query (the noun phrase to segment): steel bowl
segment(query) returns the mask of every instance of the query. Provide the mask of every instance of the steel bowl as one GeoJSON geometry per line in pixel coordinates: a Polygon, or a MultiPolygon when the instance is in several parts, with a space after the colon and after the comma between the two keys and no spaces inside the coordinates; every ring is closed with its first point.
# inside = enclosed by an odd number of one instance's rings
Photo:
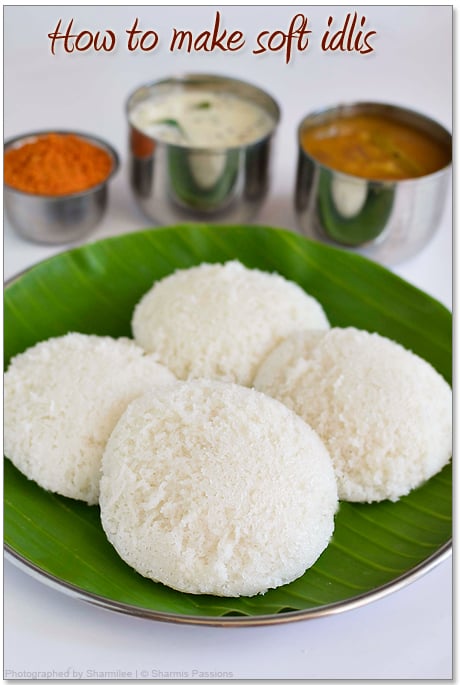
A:
{"type": "Polygon", "coordinates": [[[74,242],[83,238],[100,222],[106,210],[108,201],[108,183],[118,169],[119,159],[117,152],[111,145],[97,137],[76,131],[62,130],[48,130],[29,133],[9,139],[4,146],[4,151],[36,140],[38,137],[52,133],[61,134],[73,134],[86,141],[101,148],[110,155],[112,162],[111,172],[103,182],[84,191],[63,195],[42,195],[25,192],[4,184],[4,206],[6,214],[12,225],[21,236],[36,243],[56,245],[74,242]]]}
{"type": "Polygon", "coordinates": [[[345,104],[315,112],[305,117],[298,126],[298,158],[295,194],[295,209],[300,230],[309,237],[355,251],[388,265],[394,265],[418,253],[434,235],[443,211],[450,180],[452,153],[452,135],[437,122],[417,112],[394,105],[371,102],[359,102],[352,104],[345,104]],[[450,150],[450,161],[445,167],[434,173],[405,180],[389,181],[370,180],[342,173],[319,162],[304,150],[301,143],[301,135],[307,128],[328,122],[338,117],[345,117],[357,114],[378,114],[409,125],[431,136],[450,150]]]}
{"type": "Polygon", "coordinates": [[[130,183],[135,197],[143,213],[158,224],[167,224],[190,220],[211,220],[218,223],[235,223],[247,221],[257,213],[268,191],[271,141],[280,118],[280,109],[274,99],[264,91],[243,81],[217,75],[188,74],[162,80],[142,86],[129,96],[126,109],[129,128],[129,165],[130,183]],[[131,113],[138,104],[153,97],[183,90],[190,91],[203,89],[213,92],[231,94],[256,104],[267,112],[273,120],[273,126],[267,135],[249,144],[242,146],[215,148],[194,147],[172,144],[146,134],[131,121],[131,113]],[[211,184],[201,185],[197,171],[201,169],[212,169],[216,175],[211,184]]]}

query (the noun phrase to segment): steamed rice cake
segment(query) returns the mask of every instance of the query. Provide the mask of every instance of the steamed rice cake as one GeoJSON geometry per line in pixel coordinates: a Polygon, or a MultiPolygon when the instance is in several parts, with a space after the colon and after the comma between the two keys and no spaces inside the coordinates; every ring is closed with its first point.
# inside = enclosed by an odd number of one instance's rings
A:
{"type": "Polygon", "coordinates": [[[183,592],[225,596],[254,595],[289,582],[302,575],[317,559],[328,544],[333,531],[337,499],[337,488],[330,457],[316,433],[284,405],[254,390],[230,383],[210,380],[192,380],[161,388],[130,403],[111,435],[103,456],[100,503],[102,524],[108,538],[123,559],[142,575],[183,592]]]}
{"type": "Polygon", "coordinates": [[[132,320],[133,338],[148,352],[153,352],[181,379],[204,377],[250,385],[258,366],[266,355],[287,335],[297,329],[313,328],[324,329],[329,328],[328,320],[319,302],[296,284],[277,274],[247,268],[235,260],[224,264],[204,264],[187,269],[179,270],[159,281],[145,294],[135,308],[132,320]]]}
{"type": "Polygon", "coordinates": [[[92,504],[97,503],[99,494],[100,464],[104,447],[113,427],[129,402],[142,393],[159,384],[176,382],[173,374],[129,339],[115,339],[77,333],[70,333],[64,336],[42,341],[12,359],[4,378],[4,453],[26,477],[35,481],[44,489],[92,504]]]}
{"type": "Polygon", "coordinates": [[[277,347],[262,365],[255,379],[254,387],[283,402],[297,413],[316,430],[327,446],[333,461],[338,483],[339,499],[369,503],[386,499],[396,500],[423,483],[443,468],[450,460],[452,449],[452,395],[450,386],[429,363],[395,342],[377,334],[351,328],[333,328],[325,332],[300,332],[291,336],[277,347]]]}

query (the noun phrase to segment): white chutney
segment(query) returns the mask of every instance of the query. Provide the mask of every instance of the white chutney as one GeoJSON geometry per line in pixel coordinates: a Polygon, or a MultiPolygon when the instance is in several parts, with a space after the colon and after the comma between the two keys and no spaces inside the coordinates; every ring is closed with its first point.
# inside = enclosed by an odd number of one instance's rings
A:
{"type": "Polygon", "coordinates": [[[146,135],[167,143],[196,148],[219,149],[237,147],[253,143],[267,136],[274,129],[276,121],[265,109],[250,101],[228,93],[221,93],[203,89],[185,90],[179,87],[164,95],[154,96],[137,104],[130,112],[130,122],[146,135]]]}

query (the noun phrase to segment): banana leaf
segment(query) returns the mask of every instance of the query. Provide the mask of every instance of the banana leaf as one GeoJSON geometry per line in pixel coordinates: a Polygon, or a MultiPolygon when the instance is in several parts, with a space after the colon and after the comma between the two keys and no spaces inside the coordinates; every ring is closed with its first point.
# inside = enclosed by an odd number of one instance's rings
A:
{"type": "MultiPolygon", "coordinates": [[[[4,541],[10,558],[45,581],[80,598],[111,609],[155,619],[222,625],[269,623],[310,618],[349,609],[382,596],[419,577],[450,553],[452,524],[452,470],[450,464],[421,487],[396,502],[369,504],[340,503],[333,540],[313,567],[293,583],[252,598],[227,598],[187,595],[141,577],[120,559],[102,531],[98,508],[47,492],[21,475],[6,458],[4,470],[4,541]]],[[[257,226],[222,226],[189,224],[110,238],[65,252],[38,264],[6,286],[4,297],[4,347],[6,367],[10,358],[38,341],[72,331],[116,336],[131,335],[130,322],[134,305],[153,282],[176,270],[205,262],[221,262],[236,258],[247,266],[278,272],[299,284],[322,303],[332,325],[360,327],[392,338],[429,361],[450,383],[452,360],[452,314],[441,304],[377,264],[360,256],[308,240],[286,230],[257,226]]]]}

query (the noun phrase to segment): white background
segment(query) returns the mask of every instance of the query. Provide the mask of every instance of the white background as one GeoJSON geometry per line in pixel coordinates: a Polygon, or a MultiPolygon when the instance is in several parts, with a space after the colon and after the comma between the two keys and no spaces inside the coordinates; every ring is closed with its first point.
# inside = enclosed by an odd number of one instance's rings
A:
{"type": "MultiPolygon", "coordinates": [[[[419,110],[452,129],[452,8],[448,6],[323,6],[208,6],[56,7],[4,7],[4,137],[54,127],[79,129],[104,137],[118,149],[123,165],[111,185],[109,212],[88,240],[134,231],[152,225],[136,207],[129,188],[126,171],[127,130],[124,108],[128,94],[141,84],[179,72],[209,72],[244,78],[269,91],[282,106],[282,119],[277,133],[270,195],[256,222],[294,229],[293,198],[296,158],[296,128],[301,118],[311,110],[342,101],[370,100],[387,101],[419,110]],[[244,31],[246,46],[234,54],[171,53],[168,49],[172,26],[198,32],[212,28],[216,9],[221,11],[223,29],[244,31]],[[378,31],[372,41],[375,51],[368,55],[320,52],[320,40],[332,13],[337,29],[347,12],[356,10],[366,17],[366,28],[378,31]],[[77,31],[113,29],[118,37],[117,49],[110,53],[51,54],[48,36],[61,17],[64,27],[72,17],[77,31]],[[253,56],[256,35],[263,30],[286,29],[295,13],[307,13],[312,34],[307,52],[295,54],[287,66],[282,52],[253,56]],[[138,16],[139,28],[156,30],[160,36],[160,46],[152,53],[128,53],[125,32],[138,16]]],[[[341,615],[275,627],[234,629],[216,629],[158,623],[111,613],[60,594],[36,581],[6,562],[4,570],[4,668],[13,672],[66,671],[69,667],[87,677],[91,671],[206,671],[231,671],[235,678],[371,679],[376,678],[450,678],[452,654],[452,580],[450,559],[410,586],[372,604],[341,615]]],[[[442,220],[430,244],[418,255],[393,270],[450,307],[452,303],[452,206],[447,202],[442,220]]],[[[4,232],[4,278],[70,246],[44,247],[20,239],[5,219],[4,232]]]]}

